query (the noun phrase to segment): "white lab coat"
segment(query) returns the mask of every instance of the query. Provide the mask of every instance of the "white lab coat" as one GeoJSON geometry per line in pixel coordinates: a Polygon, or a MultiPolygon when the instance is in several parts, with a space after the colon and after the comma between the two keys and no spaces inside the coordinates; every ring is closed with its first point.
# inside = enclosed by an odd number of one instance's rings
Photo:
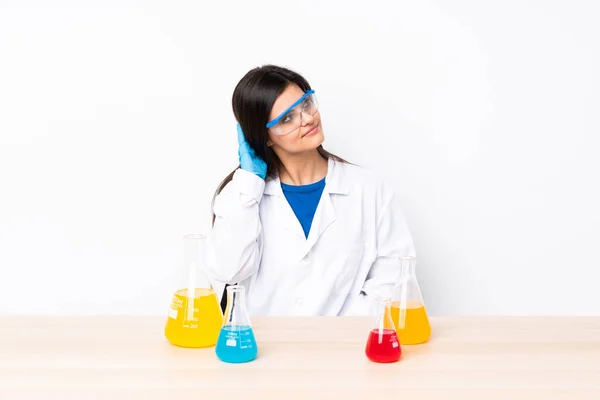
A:
{"type": "Polygon", "coordinates": [[[237,283],[245,286],[249,315],[296,316],[324,316],[369,315],[377,295],[392,296],[392,286],[399,280],[400,266],[395,257],[415,255],[412,238],[391,187],[376,175],[363,168],[330,159],[324,188],[307,239],[297,218],[282,191],[279,178],[269,178],[265,181],[252,173],[239,169],[215,200],[213,208],[216,218],[208,239],[209,261],[207,265],[208,276],[215,282],[215,289],[220,297],[225,283],[232,284],[237,283]]]}

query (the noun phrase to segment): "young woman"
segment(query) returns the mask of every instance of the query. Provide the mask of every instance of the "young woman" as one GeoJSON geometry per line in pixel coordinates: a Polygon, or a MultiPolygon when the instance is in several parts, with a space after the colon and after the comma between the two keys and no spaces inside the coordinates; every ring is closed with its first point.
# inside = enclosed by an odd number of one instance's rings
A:
{"type": "Polygon", "coordinates": [[[213,280],[225,284],[240,284],[246,287],[247,305],[251,315],[310,316],[368,315],[378,296],[390,296],[393,285],[399,280],[400,264],[395,257],[415,256],[412,238],[391,187],[376,175],[327,152],[322,146],[324,132],[315,92],[304,78],[297,73],[282,67],[268,65],[250,70],[235,87],[232,101],[233,111],[238,124],[239,160],[240,166],[223,181],[217,190],[213,203],[213,227],[209,235],[208,244],[213,260],[207,269],[213,280]]]}

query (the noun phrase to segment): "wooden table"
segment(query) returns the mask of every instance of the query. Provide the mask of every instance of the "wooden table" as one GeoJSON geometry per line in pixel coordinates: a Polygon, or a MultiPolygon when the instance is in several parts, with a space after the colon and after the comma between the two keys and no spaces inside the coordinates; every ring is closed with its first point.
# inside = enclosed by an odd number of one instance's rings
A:
{"type": "Polygon", "coordinates": [[[519,398],[550,399],[600,399],[600,317],[553,318],[431,318],[433,334],[429,344],[403,347],[403,358],[396,364],[378,364],[370,362],[364,355],[364,348],[371,322],[370,318],[336,317],[256,318],[252,320],[259,347],[259,357],[253,362],[245,364],[226,364],[217,360],[214,349],[184,349],[171,346],[163,336],[164,317],[12,317],[0,317],[0,400],[28,398],[47,399],[231,399],[279,397],[283,399],[381,399],[383,395],[393,399],[440,398],[514,399],[519,398]]]}

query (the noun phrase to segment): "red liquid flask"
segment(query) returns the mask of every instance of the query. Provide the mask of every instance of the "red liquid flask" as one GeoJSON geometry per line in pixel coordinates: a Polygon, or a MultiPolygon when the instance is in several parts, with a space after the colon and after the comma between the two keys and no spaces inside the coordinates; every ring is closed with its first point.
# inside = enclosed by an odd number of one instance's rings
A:
{"type": "Polygon", "coordinates": [[[398,361],[401,356],[401,347],[391,315],[391,299],[387,298],[383,298],[379,300],[377,315],[373,326],[369,334],[365,350],[365,354],[371,361],[379,363],[389,363],[398,361]]]}

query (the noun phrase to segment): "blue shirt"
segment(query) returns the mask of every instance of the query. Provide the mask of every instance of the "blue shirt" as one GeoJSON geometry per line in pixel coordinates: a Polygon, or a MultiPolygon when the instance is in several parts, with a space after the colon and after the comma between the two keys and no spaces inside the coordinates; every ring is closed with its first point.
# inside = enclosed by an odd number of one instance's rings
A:
{"type": "Polygon", "coordinates": [[[325,185],[325,177],[321,180],[312,184],[297,186],[281,183],[282,190],[287,200],[299,221],[303,229],[306,239],[308,236],[313,219],[313,218],[325,185]]]}

